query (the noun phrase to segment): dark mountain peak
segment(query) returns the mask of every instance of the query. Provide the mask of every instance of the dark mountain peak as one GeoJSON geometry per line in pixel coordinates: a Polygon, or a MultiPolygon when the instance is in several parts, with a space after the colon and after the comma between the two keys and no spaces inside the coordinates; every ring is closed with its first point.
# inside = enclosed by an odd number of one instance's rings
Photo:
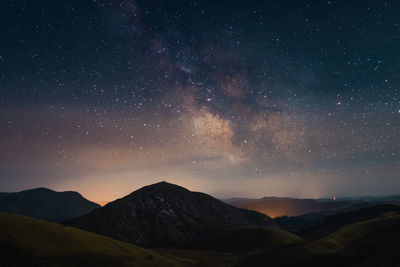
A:
{"type": "Polygon", "coordinates": [[[40,187],[36,188],[24,190],[16,193],[8,193],[11,194],[19,194],[32,197],[42,197],[40,198],[51,197],[62,198],[62,197],[66,198],[70,198],[86,200],[79,192],[73,191],[57,191],[43,187],[40,187]]]}
{"type": "Polygon", "coordinates": [[[45,193],[52,192],[56,192],[56,191],[43,187],[36,187],[38,188],[34,188],[21,191],[18,193],[34,193],[38,192],[36,193],[45,192],[45,193]]]}
{"type": "Polygon", "coordinates": [[[73,191],[58,192],[44,187],[40,187],[38,188],[30,189],[18,192],[10,193],[0,193],[0,211],[13,213],[51,221],[60,222],[86,214],[92,211],[92,210],[100,207],[100,205],[87,200],[80,193],[73,191]]]}
{"type": "Polygon", "coordinates": [[[184,189],[184,188],[175,184],[169,183],[165,181],[160,181],[162,182],[158,182],[150,185],[145,186],[144,188],[161,187],[166,187],[173,188],[171,187],[180,188],[184,189]]]}
{"type": "MultiPolygon", "coordinates": [[[[36,188],[28,189],[18,192],[17,193],[40,193],[47,194],[51,193],[58,194],[70,194],[82,196],[79,192],[73,191],[56,191],[48,188],[42,187],[38,187],[36,188]]],[[[17,194],[16,193],[12,193],[15,194],[17,194]]]]}
{"type": "Polygon", "coordinates": [[[151,205],[157,204],[162,206],[166,205],[165,198],[170,200],[170,199],[178,196],[182,197],[191,193],[194,193],[183,187],[164,181],[145,186],[134,191],[128,195],[124,197],[108,203],[104,207],[110,208],[114,206],[129,205],[125,203],[135,203],[134,205],[141,201],[151,205]]]}
{"type": "Polygon", "coordinates": [[[161,182],[147,186],[135,191],[127,196],[110,203],[102,208],[94,210],[91,214],[66,222],[70,225],[125,241],[146,246],[178,246],[187,244],[194,241],[202,235],[243,227],[269,226],[273,225],[272,220],[267,216],[257,212],[236,208],[220,201],[209,195],[203,193],[190,191],[180,186],[165,182],[161,182]]]}
{"type": "Polygon", "coordinates": [[[165,182],[167,181],[164,181],[156,183],[146,186],[145,186],[137,190],[130,194],[131,195],[136,194],[140,192],[147,193],[166,192],[175,192],[179,191],[184,192],[190,192],[190,191],[183,187],[171,183],[165,182]]]}

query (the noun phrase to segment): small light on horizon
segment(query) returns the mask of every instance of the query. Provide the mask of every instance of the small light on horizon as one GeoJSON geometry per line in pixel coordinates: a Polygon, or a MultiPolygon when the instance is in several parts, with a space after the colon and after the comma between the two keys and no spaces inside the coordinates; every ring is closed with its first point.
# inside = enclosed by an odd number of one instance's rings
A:
{"type": "Polygon", "coordinates": [[[336,201],[336,197],[333,197],[333,201],[336,201]]]}

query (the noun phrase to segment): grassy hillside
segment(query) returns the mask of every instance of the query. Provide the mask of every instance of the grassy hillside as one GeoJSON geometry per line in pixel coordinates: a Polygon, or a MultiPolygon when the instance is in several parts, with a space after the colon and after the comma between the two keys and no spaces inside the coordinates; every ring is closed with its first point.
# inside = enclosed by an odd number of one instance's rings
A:
{"type": "MultiPolygon", "coordinates": [[[[357,209],[358,204],[353,210],[346,208],[342,212],[328,216],[321,215],[321,225],[303,231],[303,233],[298,233],[302,236],[308,239],[313,239],[320,238],[326,236],[331,233],[335,232],[341,228],[350,225],[356,225],[356,223],[369,220],[380,218],[387,218],[386,214],[393,214],[400,213],[400,206],[384,204],[385,205],[373,205],[365,208],[357,209]]],[[[364,207],[361,204],[360,207],[364,207]]]]}
{"type": "Polygon", "coordinates": [[[382,217],[368,220],[342,227],[337,231],[321,239],[311,243],[306,246],[307,250],[312,253],[323,253],[340,252],[347,248],[357,246],[366,246],[369,244],[373,244],[381,246],[386,245],[394,246],[400,249],[400,213],[394,212],[392,213],[388,213],[382,217]]]}
{"type": "Polygon", "coordinates": [[[358,203],[339,210],[331,211],[325,211],[293,217],[283,217],[275,218],[274,222],[287,231],[292,232],[306,239],[318,239],[336,231],[344,226],[371,219],[382,217],[385,213],[392,212],[400,212],[400,206],[388,204],[372,203],[358,203]]]}
{"type": "Polygon", "coordinates": [[[289,233],[274,229],[265,229],[249,228],[226,231],[206,238],[201,249],[182,250],[164,249],[150,251],[136,246],[66,226],[17,215],[0,213],[0,266],[162,266],[322,266],[400,266],[400,216],[400,212],[385,212],[378,218],[366,219],[360,222],[349,224],[319,239],[302,239],[289,233]]]}
{"type": "Polygon", "coordinates": [[[181,266],[181,263],[175,260],[141,248],[136,246],[84,231],[66,226],[18,215],[9,214],[0,212],[0,266],[114,266],[181,266]]]}
{"type": "Polygon", "coordinates": [[[263,252],[256,255],[250,255],[239,260],[239,266],[280,266],[383,266],[400,266],[400,213],[396,212],[389,212],[378,218],[364,220],[364,221],[347,225],[332,233],[322,238],[315,241],[308,241],[295,245],[289,249],[281,250],[275,250],[271,252],[263,252]]]}

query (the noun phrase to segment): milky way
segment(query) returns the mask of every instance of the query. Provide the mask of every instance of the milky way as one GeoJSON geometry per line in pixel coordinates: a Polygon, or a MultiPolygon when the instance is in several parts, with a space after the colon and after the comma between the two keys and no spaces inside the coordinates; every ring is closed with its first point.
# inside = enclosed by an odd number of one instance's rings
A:
{"type": "Polygon", "coordinates": [[[268,196],[325,197],[349,195],[399,194],[400,172],[400,4],[396,1],[371,1],[367,3],[343,1],[216,1],[77,1],[13,1],[1,4],[0,85],[0,191],[13,191],[42,186],[60,190],[76,190],[93,200],[108,200],[125,195],[143,185],[164,180],[221,197],[241,196],[252,197],[268,196]]]}

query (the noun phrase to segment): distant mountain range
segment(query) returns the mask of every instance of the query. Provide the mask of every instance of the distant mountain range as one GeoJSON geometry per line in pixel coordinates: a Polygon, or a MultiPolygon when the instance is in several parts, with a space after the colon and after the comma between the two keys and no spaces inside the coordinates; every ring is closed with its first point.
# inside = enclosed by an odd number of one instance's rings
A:
{"type": "Polygon", "coordinates": [[[245,199],[239,198],[233,199],[229,199],[223,200],[227,203],[234,206],[239,208],[243,208],[260,212],[265,214],[271,217],[288,216],[298,216],[304,214],[326,210],[333,210],[343,208],[352,204],[351,202],[345,201],[330,201],[322,202],[317,200],[311,199],[299,199],[287,198],[269,197],[265,197],[260,199],[245,199]]]}
{"type": "Polygon", "coordinates": [[[395,195],[391,196],[370,196],[350,197],[342,197],[336,199],[339,201],[343,201],[362,202],[376,202],[395,203],[400,203],[400,195],[395,195]]]}
{"type": "Polygon", "coordinates": [[[325,211],[333,211],[343,209],[352,206],[357,203],[361,203],[365,202],[370,203],[395,204],[400,204],[400,196],[378,197],[370,197],[367,196],[363,197],[344,198],[330,199],[298,199],[292,198],[270,197],[265,197],[260,199],[238,198],[224,199],[223,201],[235,207],[258,211],[271,217],[290,216],[298,216],[311,213],[315,213],[325,211]]]}
{"type": "Polygon", "coordinates": [[[0,193],[0,211],[28,216],[45,220],[56,222],[62,222],[88,213],[101,206],[86,199],[81,195],[79,193],[70,191],[62,192],[58,192],[44,188],[37,188],[14,193],[0,193]]]}
{"type": "Polygon", "coordinates": [[[271,219],[266,215],[253,211],[236,208],[220,201],[204,193],[192,192],[182,187],[164,182],[160,182],[140,189],[123,198],[112,202],[88,214],[66,222],[68,225],[114,238],[147,247],[155,247],[184,246],[204,236],[222,231],[243,227],[269,227],[274,225],[271,219]]]}

